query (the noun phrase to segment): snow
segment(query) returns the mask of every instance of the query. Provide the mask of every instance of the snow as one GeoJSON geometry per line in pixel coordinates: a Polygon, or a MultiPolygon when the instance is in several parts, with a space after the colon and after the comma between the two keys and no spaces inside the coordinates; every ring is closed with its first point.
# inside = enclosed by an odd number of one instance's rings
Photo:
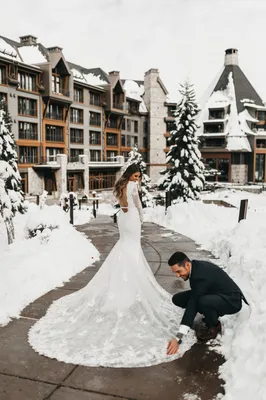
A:
{"type": "Polygon", "coordinates": [[[104,80],[101,79],[100,75],[98,75],[91,73],[85,74],[87,73],[83,73],[75,68],[72,68],[71,71],[73,72],[73,76],[74,80],[79,81],[86,84],[94,86],[100,86],[108,84],[108,82],[104,80]]]}
{"type": "Polygon", "coordinates": [[[46,58],[41,52],[39,49],[38,45],[31,45],[29,46],[25,46],[19,47],[19,50],[18,50],[21,56],[24,63],[33,65],[43,63],[47,63],[47,59],[46,58]]]}
{"type": "Polygon", "coordinates": [[[144,92],[144,86],[139,84],[133,80],[126,79],[128,80],[125,80],[123,87],[126,93],[126,97],[136,100],[141,103],[140,104],[139,107],[139,111],[144,113],[147,112],[147,109],[142,96],[143,96],[144,92]]]}
{"type": "Polygon", "coordinates": [[[220,338],[209,345],[225,356],[226,361],[219,369],[221,378],[225,380],[225,396],[219,395],[219,399],[228,400],[248,400],[252,399],[265,400],[266,396],[266,360],[265,356],[266,328],[266,308],[265,295],[266,277],[265,270],[266,250],[265,246],[266,236],[266,193],[254,194],[243,191],[226,190],[202,196],[206,199],[224,200],[238,207],[242,198],[247,198],[249,202],[247,219],[238,223],[239,208],[228,208],[210,204],[205,204],[201,201],[193,201],[174,205],[168,208],[166,216],[164,207],[157,206],[153,209],[144,209],[144,220],[157,223],[193,239],[205,249],[211,251],[216,258],[215,263],[224,267],[242,290],[250,304],[250,308],[244,304],[240,313],[234,315],[221,318],[223,334],[220,338]]]}
{"type": "Polygon", "coordinates": [[[16,238],[12,245],[7,246],[4,224],[0,222],[0,253],[1,257],[0,282],[0,324],[5,325],[13,318],[17,318],[22,310],[33,301],[56,287],[61,286],[73,276],[99,259],[99,252],[85,236],[69,224],[69,215],[65,213],[57,206],[45,206],[42,210],[34,204],[29,203],[28,213],[23,215],[19,214],[14,218],[16,238]],[[34,234],[36,236],[28,238],[34,234]]]}
{"type": "Polygon", "coordinates": [[[2,56],[8,59],[19,61],[20,61],[17,53],[15,49],[2,38],[0,36],[0,56],[2,56]]]}

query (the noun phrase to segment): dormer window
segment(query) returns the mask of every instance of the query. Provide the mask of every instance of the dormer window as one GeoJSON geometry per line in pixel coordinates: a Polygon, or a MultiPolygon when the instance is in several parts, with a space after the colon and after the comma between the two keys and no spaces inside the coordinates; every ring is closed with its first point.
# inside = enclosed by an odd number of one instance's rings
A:
{"type": "Polygon", "coordinates": [[[223,133],[224,131],[224,124],[222,123],[204,123],[204,133],[210,134],[219,133],[223,133]]]}
{"type": "Polygon", "coordinates": [[[260,121],[265,121],[266,119],[266,111],[258,111],[257,114],[257,119],[260,121]]]}
{"type": "Polygon", "coordinates": [[[209,119],[224,119],[225,113],[224,109],[209,109],[209,119]]]}

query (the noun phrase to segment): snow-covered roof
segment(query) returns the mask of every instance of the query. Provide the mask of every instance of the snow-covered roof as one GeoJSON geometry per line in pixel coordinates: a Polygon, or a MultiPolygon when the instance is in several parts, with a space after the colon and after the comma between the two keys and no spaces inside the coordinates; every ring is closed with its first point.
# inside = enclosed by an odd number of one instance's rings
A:
{"type": "Polygon", "coordinates": [[[14,47],[13,47],[8,43],[1,37],[0,38],[0,56],[2,56],[8,59],[12,60],[21,61],[17,52],[14,47]]]}
{"type": "Polygon", "coordinates": [[[139,112],[143,113],[147,113],[147,109],[142,96],[143,96],[144,92],[144,85],[137,82],[133,80],[127,79],[123,81],[123,89],[125,90],[126,96],[127,97],[134,100],[138,101],[140,103],[139,108],[139,112]]]}
{"type": "Polygon", "coordinates": [[[42,54],[40,50],[38,45],[33,45],[29,46],[20,46],[18,50],[20,54],[23,61],[24,62],[27,64],[31,64],[35,65],[37,64],[46,63],[47,61],[46,57],[42,54]]]}
{"type": "Polygon", "coordinates": [[[244,103],[244,106],[247,107],[252,108],[258,110],[264,111],[266,110],[266,106],[257,105],[257,104],[248,103],[244,103]]]}

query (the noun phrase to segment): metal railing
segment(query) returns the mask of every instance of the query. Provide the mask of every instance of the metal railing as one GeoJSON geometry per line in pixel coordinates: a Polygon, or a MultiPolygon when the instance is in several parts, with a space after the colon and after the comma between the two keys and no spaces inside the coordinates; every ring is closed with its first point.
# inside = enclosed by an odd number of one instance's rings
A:
{"type": "Polygon", "coordinates": [[[18,163],[21,164],[38,164],[38,156],[36,155],[37,156],[31,155],[21,155],[19,158],[18,163]]]}
{"type": "Polygon", "coordinates": [[[51,119],[57,120],[61,120],[62,122],[63,118],[63,113],[51,112],[47,112],[46,114],[46,118],[51,119]]]}
{"type": "Polygon", "coordinates": [[[53,94],[61,96],[59,95],[62,95],[68,97],[70,96],[70,92],[69,89],[60,88],[59,90],[54,90],[53,88],[52,92],[53,94]]]}
{"type": "Polygon", "coordinates": [[[90,125],[101,126],[101,120],[99,119],[90,119],[90,125]]]}
{"type": "Polygon", "coordinates": [[[19,139],[36,140],[38,140],[38,133],[34,131],[19,131],[19,139]]]}
{"type": "Polygon", "coordinates": [[[64,138],[63,134],[57,133],[50,133],[46,132],[46,141],[57,142],[64,142],[64,138]]]}
{"type": "Polygon", "coordinates": [[[33,116],[37,116],[37,109],[35,108],[29,108],[19,107],[18,110],[18,114],[21,115],[33,116]]]}
{"type": "Polygon", "coordinates": [[[72,123],[76,123],[83,124],[83,117],[76,117],[70,116],[70,122],[72,123]]]}
{"type": "Polygon", "coordinates": [[[113,103],[113,107],[114,109],[118,109],[123,110],[123,103],[113,103]]]}

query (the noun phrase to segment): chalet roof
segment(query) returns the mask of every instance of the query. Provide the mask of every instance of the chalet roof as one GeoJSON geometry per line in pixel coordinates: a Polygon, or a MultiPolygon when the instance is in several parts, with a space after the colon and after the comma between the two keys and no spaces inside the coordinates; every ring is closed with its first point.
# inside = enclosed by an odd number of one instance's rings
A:
{"type": "Polygon", "coordinates": [[[242,112],[245,109],[243,100],[248,100],[254,102],[255,104],[263,106],[263,102],[261,98],[251,84],[248,79],[238,65],[226,65],[223,71],[213,91],[213,92],[225,90],[228,84],[229,80],[229,75],[232,73],[233,80],[235,88],[235,92],[237,109],[238,113],[242,112]]]}

